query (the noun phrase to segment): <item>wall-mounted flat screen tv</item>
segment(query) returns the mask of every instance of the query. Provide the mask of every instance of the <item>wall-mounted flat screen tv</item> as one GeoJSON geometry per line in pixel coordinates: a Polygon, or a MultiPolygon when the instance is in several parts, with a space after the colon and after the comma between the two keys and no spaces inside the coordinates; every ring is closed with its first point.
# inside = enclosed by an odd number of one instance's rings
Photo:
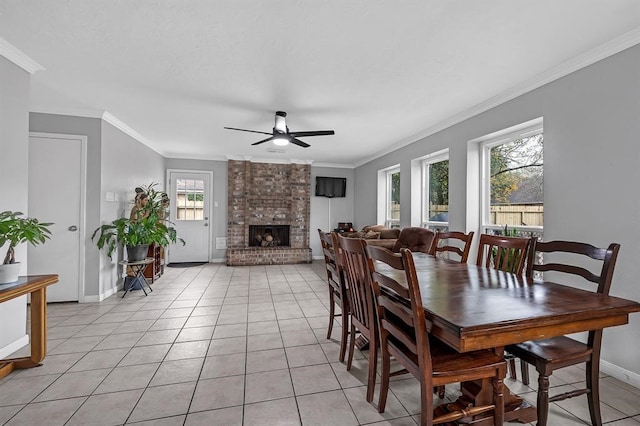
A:
{"type": "Polygon", "coordinates": [[[334,177],[326,177],[316,176],[316,185],[315,196],[322,196],[330,198],[339,197],[345,197],[346,193],[346,178],[334,177]]]}

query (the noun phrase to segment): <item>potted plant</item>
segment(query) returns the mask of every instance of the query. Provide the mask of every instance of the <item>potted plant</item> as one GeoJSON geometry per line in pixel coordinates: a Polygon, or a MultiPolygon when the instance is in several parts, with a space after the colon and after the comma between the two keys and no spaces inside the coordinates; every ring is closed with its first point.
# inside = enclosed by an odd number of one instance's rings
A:
{"type": "Polygon", "coordinates": [[[97,239],[96,244],[100,250],[107,246],[107,254],[110,258],[117,247],[121,245],[127,247],[129,261],[142,260],[146,257],[148,246],[154,244],[164,247],[179,240],[184,245],[184,240],[178,237],[175,229],[163,214],[162,194],[154,189],[155,183],[146,187],[142,187],[143,191],[137,196],[136,203],[129,218],[119,218],[96,229],[92,235],[92,240],[97,239]],[[143,204],[139,197],[146,200],[143,204]]]}
{"type": "Polygon", "coordinates": [[[17,281],[20,269],[20,263],[15,261],[15,247],[19,244],[28,242],[35,246],[43,243],[50,237],[51,233],[48,227],[53,224],[39,222],[38,219],[24,217],[22,212],[5,211],[0,213],[0,247],[8,243],[8,249],[0,268],[0,285],[17,281]]]}

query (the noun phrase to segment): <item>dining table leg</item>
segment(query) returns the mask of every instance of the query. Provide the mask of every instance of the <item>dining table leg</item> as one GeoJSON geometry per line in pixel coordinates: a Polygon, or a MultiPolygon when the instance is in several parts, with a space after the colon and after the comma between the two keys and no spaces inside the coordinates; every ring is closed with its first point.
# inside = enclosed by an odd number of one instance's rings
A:
{"type": "MultiPolygon", "coordinates": [[[[506,383],[503,389],[504,401],[504,422],[511,422],[531,423],[537,421],[537,414],[536,407],[530,404],[521,397],[511,392],[506,383]]],[[[480,405],[491,404],[493,400],[493,388],[490,379],[481,380],[461,383],[461,395],[456,402],[462,405],[480,405]]],[[[491,419],[482,419],[466,422],[464,423],[480,426],[491,425],[491,419]]],[[[503,355],[504,351],[504,347],[498,347],[493,349],[498,355],[503,355]]]]}

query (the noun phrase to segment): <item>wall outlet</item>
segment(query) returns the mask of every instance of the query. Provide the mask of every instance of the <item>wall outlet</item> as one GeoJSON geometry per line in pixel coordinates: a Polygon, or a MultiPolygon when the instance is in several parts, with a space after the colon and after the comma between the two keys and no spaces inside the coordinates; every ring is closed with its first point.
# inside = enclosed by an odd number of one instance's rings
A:
{"type": "Polygon", "coordinates": [[[216,237],[216,243],[215,248],[218,249],[226,249],[227,247],[227,238],[225,237],[216,237]]]}

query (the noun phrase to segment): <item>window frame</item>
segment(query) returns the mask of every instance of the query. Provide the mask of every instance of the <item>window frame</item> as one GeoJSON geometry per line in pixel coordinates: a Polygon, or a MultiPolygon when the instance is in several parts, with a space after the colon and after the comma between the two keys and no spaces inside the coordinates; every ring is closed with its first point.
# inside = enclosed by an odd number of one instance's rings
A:
{"type": "Polygon", "coordinates": [[[397,165],[384,170],[385,193],[384,206],[384,225],[389,228],[400,228],[400,219],[392,219],[392,178],[394,174],[400,175],[401,170],[399,165],[397,165]]]}
{"type": "MultiPolygon", "coordinates": [[[[480,211],[480,226],[481,232],[490,233],[500,233],[504,229],[504,225],[490,223],[491,207],[491,185],[490,183],[491,157],[490,153],[492,148],[517,140],[540,134],[544,136],[544,132],[542,120],[534,120],[533,124],[525,127],[515,126],[514,127],[488,136],[480,142],[480,183],[479,187],[480,191],[479,197],[480,211]]],[[[544,231],[544,226],[532,226],[522,225],[517,227],[517,230],[528,233],[542,236],[544,231]]]]}
{"type": "MultiPolygon", "coordinates": [[[[421,194],[420,217],[420,226],[424,228],[440,231],[445,231],[449,229],[449,222],[437,221],[429,221],[429,214],[430,192],[429,183],[429,167],[434,164],[445,161],[449,161],[449,149],[443,149],[445,150],[438,151],[423,157],[420,164],[421,178],[421,194]]],[[[449,173],[447,176],[447,180],[449,180],[449,173]]]]}

